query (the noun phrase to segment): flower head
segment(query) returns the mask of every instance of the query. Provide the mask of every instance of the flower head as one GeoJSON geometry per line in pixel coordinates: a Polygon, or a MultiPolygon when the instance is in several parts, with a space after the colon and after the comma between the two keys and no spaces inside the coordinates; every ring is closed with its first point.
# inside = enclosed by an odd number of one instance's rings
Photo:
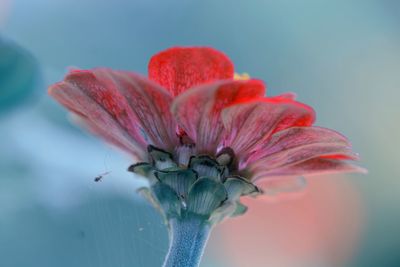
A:
{"type": "Polygon", "coordinates": [[[131,166],[130,170],[149,177],[153,184],[163,188],[152,188],[159,202],[163,202],[156,190],[178,195],[178,204],[186,201],[184,209],[194,209],[198,213],[209,213],[227,203],[227,199],[236,199],[242,195],[260,192],[253,183],[261,179],[275,179],[279,177],[310,175],[337,172],[358,172],[363,170],[347,161],[359,159],[352,151],[350,143],[344,136],[332,130],[314,126],[315,112],[311,107],[295,100],[295,95],[291,93],[273,97],[265,97],[265,86],[262,81],[255,79],[235,79],[233,64],[226,55],[211,48],[203,47],[176,47],[161,52],[153,56],[149,62],[147,78],[135,73],[102,68],[73,71],[68,74],[63,81],[51,86],[48,93],[75,114],[81,123],[108,142],[130,153],[139,163],[131,166]],[[216,200],[203,210],[188,200],[196,193],[205,195],[208,191],[216,200]]]}

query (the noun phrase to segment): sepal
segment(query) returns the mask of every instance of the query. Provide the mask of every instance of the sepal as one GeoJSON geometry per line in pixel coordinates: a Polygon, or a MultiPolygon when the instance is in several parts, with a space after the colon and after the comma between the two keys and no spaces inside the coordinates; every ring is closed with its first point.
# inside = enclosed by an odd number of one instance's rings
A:
{"type": "Polygon", "coordinates": [[[236,206],[234,202],[230,201],[225,201],[224,203],[211,214],[210,219],[209,219],[212,224],[216,224],[221,222],[222,221],[226,218],[230,216],[235,212],[236,208],[236,206]]]}
{"type": "Polygon", "coordinates": [[[176,192],[178,196],[182,198],[186,198],[190,188],[197,179],[197,173],[190,169],[180,169],[176,170],[162,171],[155,172],[156,178],[161,182],[171,187],[176,192]]]}
{"type": "Polygon", "coordinates": [[[225,168],[223,166],[219,165],[217,161],[205,155],[200,155],[202,156],[194,156],[190,158],[189,165],[188,167],[193,170],[197,172],[199,177],[208,177],[217,181],[221,181],[225,172],[225,168]]]}
{"type": "Polygon", "coordinates": [[[260,191],[257,186],[256,186],[252,183],[244,178],[243,178],[239,176],[230,176],[232,177],[228,177],[224,183],[224,185],[228,193],[229,198],[232,199],[237,199],[241,196],[248,195],[252,196],[257,195],[261,192],[260,191]]]}
{"type": "Polygon", "coordinates": [[[177,167],[177,165],[174,161],[173,159],[173,155],[170,153],[161,149],[155,147],[151,145],[149,145],[147,149],[148,149],[149,157],[150,161],[155,168],[159,170],[162,170],[167,169],[173,167],[177,167]]]}
{"type": "Polygon", "coordinates": [[[247,207],[240,203],[240,196],[254,196],[261,193],[258,187],[243,177],[229,174],[231,172],[235,173],[235,169],[231,169],[234,161],[234,153],[228,148],[224,149],[214,158],[206,155],[192,156],[187,165],[183,165],[174,161],[174,156],[164,150],[149,146],[148,149],[149,153],[150,163],[138,163],[130,166],[128,170],[146,177],[150,182],[150,187],[140,189],[141,194],[145,196],[164,216],[167,222],[172,218],[182,220],[189,216],[198,216],[212,225],[223,221],[225,218],[238,216],[243,214],[247,211],[247,207]]]}
{"type": "Polygon", "coordinates": [[[155,168],[151,164],[144,162],[140,162],[130,166],[128,169],[128,171],[139,175],[146,178],[150,183],[151,184],[153,184],[157,182],[157,179],[154,174],[155,174],[155,168]]]}
{"type": "Polygon", "coordinates": [[[161,208],[165,214],[167,218],[175,217],[179,217],[181,213],[181,211],[182,203],[180,198],[173,189],[169,186],[165,184],[161,183],[157,183],[151,187],[151,189],[161,208]]]}
{"type": "Polygon", "coordinates": [[[228,196],[224,186],[221,183],[217,182],[211,178],[205,177],[196,181],[190,189],[188,196],[187,206],[187,210],[200,215],[209,216],[216,209],[226,200],[228,196]]]}
{"type": "Polygon", "coordinates": [[[230,217],[236,217],[242,215],[246,213],[248,209],[249,208],[241,203],[242,202],[237,201],[235,206],[235,210],[231,215],[230,213],[230,217]]]}

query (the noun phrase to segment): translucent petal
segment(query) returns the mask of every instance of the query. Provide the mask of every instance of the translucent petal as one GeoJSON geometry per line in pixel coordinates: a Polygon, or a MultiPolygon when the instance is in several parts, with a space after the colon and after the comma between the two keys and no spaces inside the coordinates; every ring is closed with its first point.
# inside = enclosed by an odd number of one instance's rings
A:
{"type": "Polygon", "coordinates": [[[173,96],[176,96],[194,86],[219,80],[228,79],[232,79],[233,77],[234,69],[233,64],[227,56],[221,52],[209,47],[174,47],[161,52],[153,56],[150,61],[148,66],[149,78],[155,81],[170,91],[173,96]]]}
{"type": "Polygon", "coordinates": [[[284,97],[277,97],[273,98],[261,98],[228,107],[222,110],[222,120],[226,130],[225,145],[231,147],[241,162],[245,161],[250,154],[254,151],[259,151],[264,145],[273,133],[295,126],[309,126],[314,122],[315,116],[312,108],[300,103],[284,97]]]}
{"type": "Polygon", "coordinates": [[[107,141],[119,144],[122,148],[132,150],[136,147],[135,155],[142,159],[146,147],[149,143],[161,148],[169,149],[177,143],[177,139],[175,131],[176,125],[169,111],[172,96],[162,88],[140,76],[133,73],[103,69],[96,69],[89,71],[71,71],[62,82],[52,85],[49,89],[49,94],[70,110],[81,118],[83,122],[89,124],[89,128],[93,130],[107,141]]]}
{"type": "Polygon", "coordinates": [[[300,163],[275,169],[260,168],[253,173],[252,181],[257,183],[257,181],[267,179],[268,177],[289,176],[307,176],[327,174],[342,173],[366,173],[365,169],[354,165],[342,160],[333,159],[325,158],[314,158],[300,163]]]}
{"type": "Polygon", "coordinates": [[[221,143],[224,129],[221,119],[220,114],[223,108],[241,101],[246,101],[254,98],[263,96],[265,92],[265,88],[262,82],[257,80],[249,80],[245,81],[222,81],[206,85],[191,89],[180,95],[175,99],[172,105],[172,112],[178,123],[188,135],[196,144],[196,148],[199,153],[215,154],[218,147],[221,143]]]}

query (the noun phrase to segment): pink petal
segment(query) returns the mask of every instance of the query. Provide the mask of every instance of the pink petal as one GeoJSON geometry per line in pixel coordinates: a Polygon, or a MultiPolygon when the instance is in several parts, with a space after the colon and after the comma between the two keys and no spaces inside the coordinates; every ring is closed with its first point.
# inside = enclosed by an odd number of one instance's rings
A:
{"type": "Polygon", "coordinates": [[[166,90],[148,79],[131,72],[118,71],[114,71],[111,73],[107,70],[100,70],[99,75],[99,79],[107,82],[107,77],[113,81],[114,81],[117,89],[126,99],[131,108],[137,117],[143,130],[151,141],[149,142],[159,148],[168,149],[174,148],[178,141],[176,130],[177,127],[176,122],[171,113],[170,108],[173,98],[166,90]]]}
{"type": "Polygon", "coordinates": [[[249,164],[249,168],[258,168],[258,166],[269,169],[280,168],[284,166],[288,166],[296,164],[314,158],[322,156],[326,157],[332,155],[343,155],[343,158],[354,160],[358,159],[357,155],[348,147],[333,143],[316,143],[314,144],[303,145],[296,147],[280,151],[266,156],[260,159],[253,163],[249,164]]]}
{"type": "Polygon", "coordinates": [[[358,156],[352,151],[349,143],[345,137],[338,133],[328,129],[316,127],[294,127],[276,133],[268,140],[265,146],[251,156],[248,161],[248,170],[253,173],[268,171],[276,169],[286,168],[314,158],[337,159],[357,160],[358,156]]]}
{"type": "Polygon", "coordinates": [[[212,84],[206,85],[191,89],[177,97],[172,104],[172,112],[180,125],[189,136],[195,141],[197,150],[202,153],[215,153],[219,144],[221,144],[221,140],[224,129],[221,120],[220,114],[222,109],[237,102],[246,101],[265,95],[265,86],[260,80],[234,81],[230,80],[228,81],[220,81],[212,84]]]}
{"type": "Polygon", "coordinates": [[[109,142],[124,150],[128,150],[137,158],[141,159],[145,157],[146,142],[142,136],[138,134],[139,129],[135,129],[133,119],[127,128],[124,122],[131,119],[127,115],[117,120],[114,114],[110,114],[90,97],[73,84],[64,81],[53,85],[49,89],[49,94],[55,98],[59,102],[80,118],[82,123],[86,123],[89,129],[109,142]]]}
{"type": "Polygon", "coordinates": [[[299,126],[310,126],[314,122],[315,114],[312,108],[301,103],[292,100],[293,95],[284,95],[271,98],[262,98],[228,107],[222,111],[222,120],[227,133],[225,145],[231,147],[243,162],[254,151],[260,150],[265,144],[271,135],[276,132],[290,127],[299,126]]]}
{"type": "Polygon", "coordinates": [[[127,139],[118,135],[115,130],[110,131],[110,129],[105,129],[100,127],[87,118],[81,115],[75,114],[73,112],[72,121],[83,128],[85,128],[93,134],[103,138],[107,142],[115,146],[129,154],[134,156],[136,160],[142,160],[146,159],[147,155],[144,147],[140,147],[129,139],[127,139]]]}
{"type": "Polygon", "coordinates": [[[153,56],[150,61],[148,68],[149,78],[155,81],[170,91],[173,96],[176,96],[190,88],[198,85],[224,79],[232,79],[234,74],[234,69],[233,64],[227,56],[221,52],[209,47],[174,47],[161,52],[153,56]]]}
{"type": "Polygon", "coordinates": [[[333,130],[321,127],[317,127],[292,127],[278,132],[274,134],[250,157],[249,161],[255,161],[261,158],[271,154],[279,152],[298,147],[314,144],[335,144],[346,147],[350,148],[351,145],[345,136],[333,130]]]}
{"type": "Polygon", "coordinates": [[[66,76],[65,80],[50,87],[49,94],[70,110],[78,115],[87,123],[90,129],[107,140],[115,144],[124,144],[124,148],[133,146],[138,148],[137,156],[142,156],[142,152],[149,143],[164,149],[170,148],[176,143],[175,123],[169,111],[169,107],[173,97],[165,90],[142,77],[133,73],[103,69],[96,69],[92,71],[73,71],[66,76]]]}
{"type": "Polygon", "coordinates": [[[253,175],[252,180],[257,184],[259,180],[270,179],[275,179],[281,176],[307,176],[322,175],[338,173],[366,173],[367,171],[362,168],[341,160],[330,159],[324,158],[312,158],[314,159],[307,160],[294,165],[286,166],[276,169],[272,169],[262,168],[257,170],[253,170],[253,175]]]}

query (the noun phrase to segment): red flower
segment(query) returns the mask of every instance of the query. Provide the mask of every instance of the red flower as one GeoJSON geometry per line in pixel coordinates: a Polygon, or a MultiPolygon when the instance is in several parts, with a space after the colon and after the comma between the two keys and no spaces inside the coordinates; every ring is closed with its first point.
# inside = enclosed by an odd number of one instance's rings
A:
{"type": "Polygon", "coordinates": [[[357,160],[357,155],[352,152],[350,143],[344,136],[332,130],[313,126],[315,114],[312,108],[295,100],[295,95],[289,94],[273,97],[265,97],[265,87],[262,81],[254,79],[244,80],[234,80],[234,67],[229,58],[222,53],[211,48],[202,47],[184,48],[177,47],[166,50],[152,57],[149,64],[149,78],[143,77],[135,73],[102,68],[70,72],[63,81],[51,86],[48,93],[76,115],[93,132],[114,145],[128,152],[138,160],[147,160],[147,148],[149,144],[167,151],[179,159],[180,147],[193,143],[192,154],[207,154],[214,157],[225,148],[230,148],[235,154],[237,172],[253,181],[267,177],[298,175],[307,175],[337,172],[359,172],[364,170],[349,163],[348,160],[357,160]]]}

